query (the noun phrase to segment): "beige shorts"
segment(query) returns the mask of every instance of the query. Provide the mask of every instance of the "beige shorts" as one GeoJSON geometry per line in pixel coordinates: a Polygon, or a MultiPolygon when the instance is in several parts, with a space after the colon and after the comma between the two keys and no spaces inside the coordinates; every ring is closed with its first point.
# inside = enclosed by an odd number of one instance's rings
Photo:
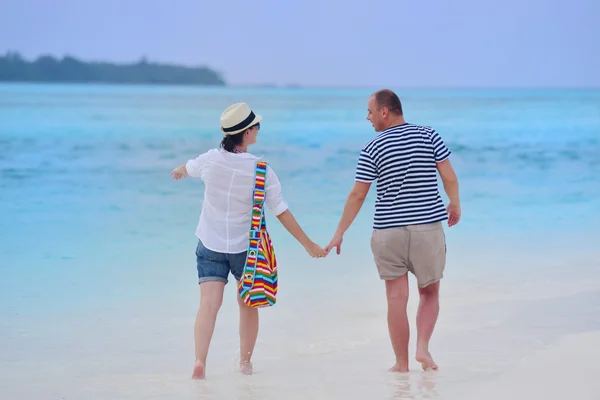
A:
{"type": "Polygon", "coordinates": [[[393,280],[405,274],[409,271],[416,277],[419,287],[424,287],[442,279],[446,261],[446,243],[444,230],[441,222],[428,224],[407,226],[373,231],[371,239],[371,247],[380,278],[384,280],[393,280]]]}

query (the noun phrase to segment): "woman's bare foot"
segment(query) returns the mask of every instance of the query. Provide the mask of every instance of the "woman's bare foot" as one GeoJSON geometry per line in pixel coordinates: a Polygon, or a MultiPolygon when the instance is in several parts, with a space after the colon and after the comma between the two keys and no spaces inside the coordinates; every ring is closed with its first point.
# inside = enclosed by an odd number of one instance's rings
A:
{"type": "Polygon", "coordinates": [[[409,371],[408,364],[408,362],[397,362],[394,366],[389,369],[390,372],[398,372],[402,373],[407,372],[409,371]]]}
{"type": "Polygon", "coordinates": [[[252,375],[253,373],[253,366],[251,362],[244,362],[240,363],[240,372],[244,375],[252,375]]]}
{"type": "Polygon", "coordinates": [[[423,370],[426,371],[430,369],[433,370],[438,370],[438,365],[434,362],[430,353],[428,350],[421,350],[417,349],[416,358],[416,360],[420,363],[421,363],[423,370]]]}
{"type": "Polygon", "coordinates": [[[192,376],[192,379],[204,379],[205,377],[205,363],[197,360],[195,363],[192,376]]]}

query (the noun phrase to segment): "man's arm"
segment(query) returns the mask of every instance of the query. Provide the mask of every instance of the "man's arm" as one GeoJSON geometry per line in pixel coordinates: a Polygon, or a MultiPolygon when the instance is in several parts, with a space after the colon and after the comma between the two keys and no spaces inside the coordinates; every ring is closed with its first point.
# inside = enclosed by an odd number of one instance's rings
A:
{"type": "Polygon", "coordinates": [[[459,185],[457,177],[449,159],[447,157],[445,160],[435,164],[442,180],[444,189],[449,199],[449,203],[447,210],[449,218],[448,223],[449,226],[453,226],[459,222],[461,214],[459,192],[459,185]]]}
{"type": "Polygon", "coordinates": [[[341,244],[343,240],[343,235],[353,222],[360,210],[365,200],[372,183],[378,178],[378,173],[377,166],[371,153],[371,149],[364,148],[360,153],[356,169],[355,180],[354,186],[348,196],[344,208],[343,213],[334,236],[329,244],[325,249],[328,254],[333,247],[337,248],[337,254],[341,253],[341,244]]]}
{"type": "Polygon", "coordinates": [[[341,244],[343,240],[343,236],[358,214],[366,198],[371,185],[371,183],[356,181],[354,186],[347,198],[342,215],[335,234],[329,245],[324,249],[328,253],[335,246],[337,254],[340,254],[341,248],[341,244]]]}
{"type": "Polygon", "coordinates": [[[337,232],[343,235],[351,225],[358,214],[366,198],[372,183],[361,182],[357,181],[348,196],[345,205],[341,219],[338,225],[337,232]]]}

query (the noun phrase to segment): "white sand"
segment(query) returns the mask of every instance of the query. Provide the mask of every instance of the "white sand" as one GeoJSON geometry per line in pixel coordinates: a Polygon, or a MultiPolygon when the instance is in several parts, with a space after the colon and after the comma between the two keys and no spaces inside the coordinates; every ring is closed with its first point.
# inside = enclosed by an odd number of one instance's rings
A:
{"type": "Polygon", "coordinates": [[[527,357],[520,362],[511,370],[501,375],[492,381],[476,384],[466,382],[461,391],[465,394],[457,398],[465,400],[475,399],[498,400],[555,400],[596,400],[600,399],[600,331],[567,336],[545,350],[527,357]]]}
{"type": "MultiPolygon", "coordinates": [[[[600,354],[600,293],[597,276],[590,273],[583,282],[570,282],[559,272],[554,276],[520,275],[518,280],[503,281],[486,279],[468,285],[461,276],[445,280],[441,315],[432,344],[432,352],[441,369],[438,373],[422,373],[415,361],[410,374],[393,374],[386,371],[394,362],[385,320],[385,298],[382,285],[366,271],[364,276],[340,276],[337,281],[340,287],[353,288],[352,282],[361,281],[360,292],[352,290],[336,293],[336,298],[308,297],[302,302],[296,301],[302,290],[286,287],[276,308],[261,312],[261,330],[255,355],[256,376],[245,377],[236,372],[238,337],[234,287],[228,287],[222,315],[218,319],[209,357],[208,379],[202,383],[189,380],[193,359],[192,327],[197,298],[195,293],[172,297],[169,304],[142,304],[74,316],[14,317],[0,321],[0,399],[196,399],[308,399],[312,400],[357,399],[438,399],[459,400],[480,399],[575,400],[600,399],[600,371],[596,363],[600,354]]],[[[414,356],[414,319],[417,297],[411,296],[410,313],[412,327],[411,352],[414,356]]]]}

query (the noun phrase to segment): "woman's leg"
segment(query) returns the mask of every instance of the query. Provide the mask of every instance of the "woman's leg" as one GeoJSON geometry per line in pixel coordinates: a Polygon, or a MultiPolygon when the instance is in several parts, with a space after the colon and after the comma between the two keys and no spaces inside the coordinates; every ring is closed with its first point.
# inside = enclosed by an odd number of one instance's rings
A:
{"type": "Polygon", "coordinates": [[[210,343],[214,330],[217,315],[222,303],[225,283],[220,281],[207,281],[200,283],[200,303],[195,322],[194,328],[195,350],[195,364],[192,376],[193,379],[203,379],[205,376],[205,366],[210,343]]]}
{"type": "Polygon", "coordinates": [[[247,375],[252,374],[252,366],[251,359],[257,339],[259,323],[258,309],[247,306],[242,300],[236,290],[237,301],[238,301],[240,317],[239,324],[240,346],[240,372],[247,375]]]}

